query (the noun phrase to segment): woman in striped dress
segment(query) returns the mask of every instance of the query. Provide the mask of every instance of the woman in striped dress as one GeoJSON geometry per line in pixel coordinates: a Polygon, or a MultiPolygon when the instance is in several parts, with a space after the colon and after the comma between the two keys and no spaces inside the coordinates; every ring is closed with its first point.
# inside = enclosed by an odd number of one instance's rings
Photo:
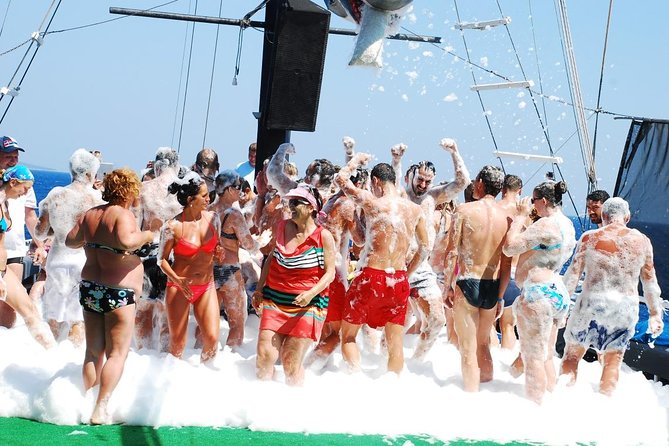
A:
{"type": "Polygon", "coordinates": [[[335,274],[335,249],[333,237],[328,231],[315,222],[322,205],[317,189],[310,186],[302,185],[290,191],[284,198],[288,199],[292,218],[277,223],[271,244],[273,251],[265,263],[256,291],[253,295],[253,304],[261,319],[257,349],[256,370],[259,379],[271,379],[274,374],[274,365],[280,354],[287,385],[301,385],[304,376],[303,359],[311,343],[318,340],[326,317],[328,301],[327,289],[335,274]]]}

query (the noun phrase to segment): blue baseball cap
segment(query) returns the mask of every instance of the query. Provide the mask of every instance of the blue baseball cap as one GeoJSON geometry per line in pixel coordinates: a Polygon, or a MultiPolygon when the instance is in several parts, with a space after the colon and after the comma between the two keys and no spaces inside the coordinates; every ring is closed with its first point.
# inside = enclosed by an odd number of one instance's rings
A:
{"type": "Polygon", "coordinates": [[[22,165],[16,165],[5,170],[2,177],[4,182],[8,182],[12,179],[16,179],[20,181],[34,181],[34,177],[32,173],[26,166],[22,165]]]}
{"type": "Polygon", "coordinates": [[[24,152],[24,149],[20,147],[16,141],[12,137],[6,136],[2,136],[0,147],[0,151],[7,153],[13,152],[18,150],[24,152]]]}

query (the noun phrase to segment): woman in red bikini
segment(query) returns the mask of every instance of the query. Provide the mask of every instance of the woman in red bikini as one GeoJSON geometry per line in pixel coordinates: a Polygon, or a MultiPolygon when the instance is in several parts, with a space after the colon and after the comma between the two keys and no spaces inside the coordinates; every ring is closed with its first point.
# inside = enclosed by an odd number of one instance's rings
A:
{"type": "Polygon", "coordinates": [[[306,184],[289,191],[284,198],[289,200],[291,219],[281,221],[276,225],[270,245],[274,249],[265,263],[256,290],[253,295],[253,304],[261,319],[257,349],[256,372],[259,379],[273,379],[275,361],[280,357],[285,374],[286,383],[290,385],[301,385],[304,375],[303,361],[307,350],[311,344],[319,339],[326,316],[328,301],[328,287],[335,274],[335,246],[332,234],[316,223],[316,217],[322,206],[317,189],[306,184]]]}
{"type": "Polygon", "coordinates": [[[161,235],[160,267],[167,276],[166,305],[170,337],[169,352],[180,359],[185,348],[190,307],[193,304],[194,315],[201,332],[202,344],[201,362],[206,362],[214,358],[217,352],[220,320],[220,311],[213,276],[214,254],[220,255],[219,242],[220,223],[215,213],[206,210],[209,204],[209,196],[206,184],[196,172],[189,172],[184,178],[170,185],[168,191],[176,196],[179,203],[184,207],[183,212],[167,222],[163,227],[161,235]],[[173,253],[173,263],[167,261],[173,253]]]}

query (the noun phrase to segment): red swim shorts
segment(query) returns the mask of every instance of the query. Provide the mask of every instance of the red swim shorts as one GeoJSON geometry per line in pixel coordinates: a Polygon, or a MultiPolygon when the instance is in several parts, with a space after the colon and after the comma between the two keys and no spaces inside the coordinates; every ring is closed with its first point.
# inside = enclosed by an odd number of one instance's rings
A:
{"type": "Polygon", "coordinates": [[[342,321],[344,305],[346,300],[346,289],[343,282],[346,279],[342,279],[337,272],[334,279],[329,286],[328,293],[329,300],[326,320],[325,323],[342,321]]]}
{"type": "Polygon", "coordinates": [[[407,277],[406,271],[397,271],[393,273],[389,273],[383,270],[365,267],[353,281],[348,291],[343,313],[343,320],[352,324],[359,325],[366,324],[373,328],[383,327],[388,323],[403,325],[405,320],[407,305],[410,289],[407,277]]]}

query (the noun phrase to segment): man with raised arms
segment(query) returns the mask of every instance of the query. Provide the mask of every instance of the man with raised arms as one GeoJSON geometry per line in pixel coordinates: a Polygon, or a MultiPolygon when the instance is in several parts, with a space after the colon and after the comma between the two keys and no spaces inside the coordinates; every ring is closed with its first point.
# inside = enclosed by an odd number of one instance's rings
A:
{"type": "Polygon", "coordinates": [[[344,307],[341,331],[343,356],[351,370],[360,370],[360,354],[356,341],[356,336],[362,324],[366,324],[373,328],[384,327],[388,351],[388,370],[399,374],[404,367],[403,346],[403,325],[405,320],[409,290],[408,277],[426,257],[428,252],[428,238],[424,215],[419,206],[401,197],[395,185],[395,172],[389,164],[383,163],[377,164],[371,171],[371,192],[355,187],[350,178],[352,173],[367,162],[372,156],[360,152],[337,174],[336,183],[364,212],[366,221],[365,246],[361,261],[365,265],[351,284],[344,307]],[[411,242],[416,239],[417,247],[407,265],[406,261],[411,242]]]}
{"type": "Polygon", "coordinates": [[[570,384],[574,384],[577,376],[578,363],[590,345],[598,351],[603,362],[603,369],[600,381],[600,392],[609,395],[615,390],[624,353],[634,332],[638,316],[639,297],[637,287],[640,278],[643,286],[644,298],[649,310],[649,330],[653,336],[659,336],[663,330],[661,297],[653,262],[653,250],[650,240],[639,231],[626,226],[630,218],[629,204],[621,198],[615,197],[605,201],[602,207],[603,227],[583,233],[571,263],[565,275],[565,285],[570,293],[574,292],[581,274],[585,270],[585,279],[582,290],[568,320],[565,332],[566,349],[561,366],[561,374],[567,374],[571,379],[570,384]]]}
{"type": "Polygon", "coordinates": [[[504,175],[500,168],[488,165],[483,167],[475,179],[473,191],[475,201],[459,205],[456,209],[453,228],[450,232],[445,272],[446,305],[453,308],[455,329],[458,337],[464,388],[467,392],[477,392],[481,382],[491,381],[493,376],[493,368],[490,350],[490,332],[496,318],[500,316],[503,308],[503,295],[509,281],[511,260],[501,252],[508,226],[506,212],[495,202],[495,196],[501,191],[504,175]],[[451,288],[457,263],[458,270],[455,289],[451,288]]]}
{"type": "MultiPolygon", "coordinates": [[[[436,206],[453,200],[471,181],[463,160],[458,151],[457,145],[453,139],[445,138],[440,141],[441,147],[452,156],[455,173],[454,181],[436,186],[431,186],[437,170],[431,161],[421,161],[416,167],[408,172],[407,184],[405,185],[407,197],[414,203],[421,207],[428,232],[428,251],[432,250],[436,236],[434,218],[436,206]]],[[[420,340],[414,354],[414,358],[420,359],[425,356],[435,341],[446,320],[443,305],[442,292],[438,285],[436,276],[426,258],[410,276],[411,296],[419,308],[422,323],[420,340]]],[[[396,145],[391,150],[394,166],[399,166],[399,160],[403,155],[406,149],[405,145],[396,145]]],[[[395,175],[401,174],[397,170],[395,175]]]]}

